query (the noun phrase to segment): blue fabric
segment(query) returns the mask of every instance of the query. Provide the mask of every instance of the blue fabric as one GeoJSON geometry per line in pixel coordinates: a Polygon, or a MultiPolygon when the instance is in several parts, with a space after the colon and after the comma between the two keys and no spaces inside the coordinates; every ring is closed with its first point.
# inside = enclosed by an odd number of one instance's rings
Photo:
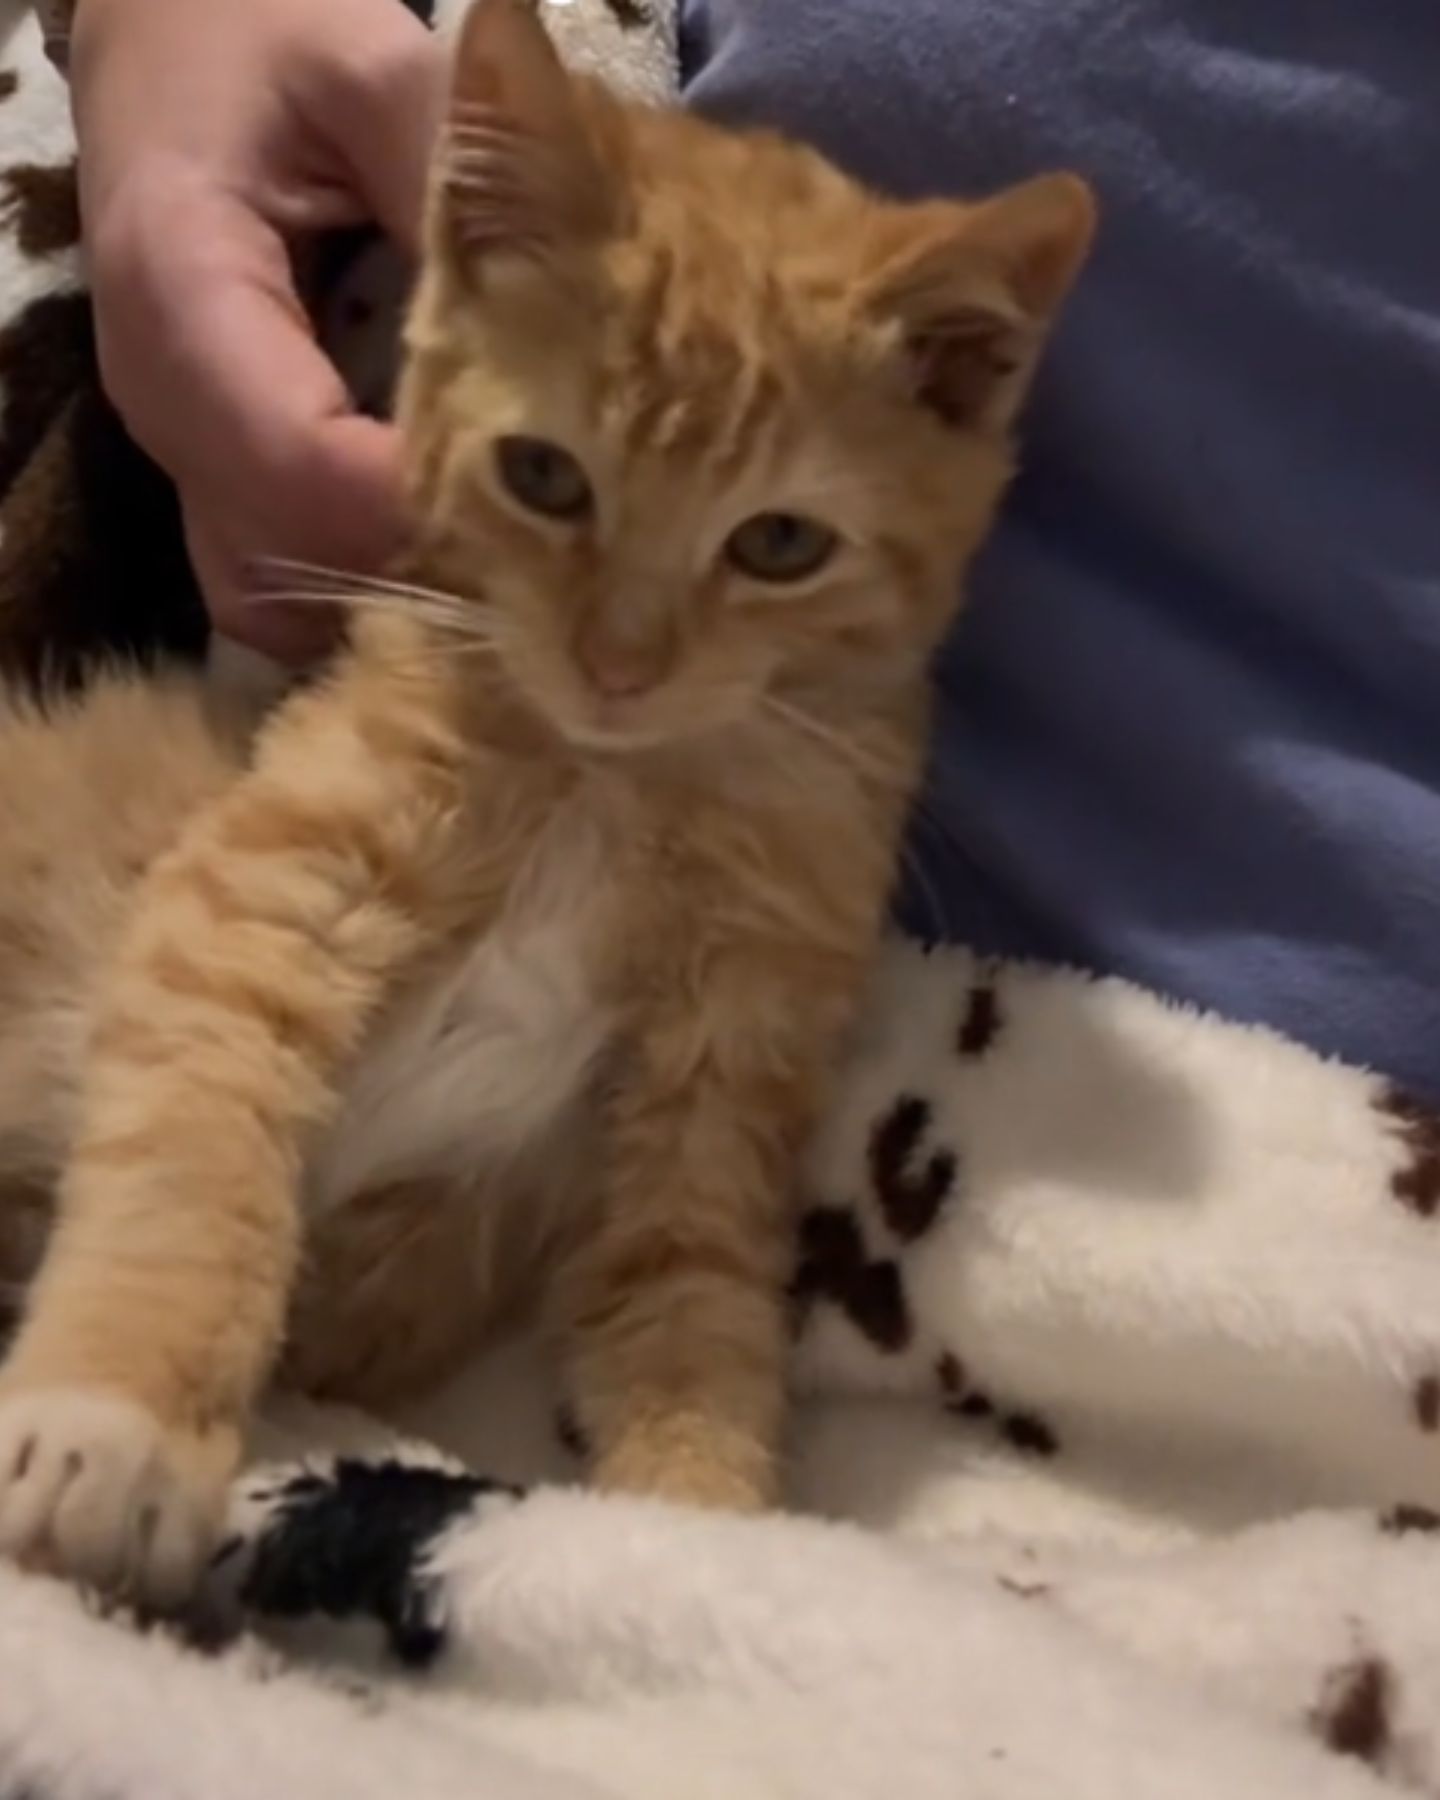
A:
{"type": "Polygon", "coordinates": [[[905,903],[911,924],[990,947],[1113,971],[1382,1069],[1440,1097],[1440,27],[1427,0],[693,0],[686,23],[693,103],[723,116],[768,121],[810,137],[864,176],[905,194],[983,190],[1054,165],[1091,177],[1105,209],[1099,251],[1062,330],[1028,423],[1026,468],[943,666],[940,740],[918,852],[927,874],[905,903]]]}

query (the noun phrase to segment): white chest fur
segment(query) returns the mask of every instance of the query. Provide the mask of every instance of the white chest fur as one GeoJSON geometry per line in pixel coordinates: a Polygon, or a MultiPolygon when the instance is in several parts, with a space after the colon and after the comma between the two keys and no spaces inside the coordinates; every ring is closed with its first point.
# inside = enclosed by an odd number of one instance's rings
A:
{"type": "Polygon", "coordinates": [[[395,1008],[379,1029],[348,1087],[344,1109],[311,1178],[311,1205],[325,1211],[360,1193],[420,1179],[467,1184],[490,1168],[527,1163],[573,1132],[593,1071],[609,1037],[610,1021],[597,996],[596,972],[602,921],[614,899],[607,831],[578,803],[559,809],[545,825],[495,927],[395,1008]]]}

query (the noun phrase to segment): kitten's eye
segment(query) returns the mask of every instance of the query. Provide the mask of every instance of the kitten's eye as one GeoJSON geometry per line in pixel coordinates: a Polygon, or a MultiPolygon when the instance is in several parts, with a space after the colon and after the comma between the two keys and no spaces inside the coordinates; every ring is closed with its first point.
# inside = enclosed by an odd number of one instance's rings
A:
{"type": "Polygon", "coordinates": [[[816,573],[828,562],[838,548],[839,538],[831,528],[802,515],[778,512],[759,514],[741,524],[726,541],[725,556],[737,570],[755,580],[773,584],[798,582],[816,573]]]}
{"type": "Polygon", "coordinates": [[[577,459],[562,447],[545,440],[520,436],[508,436],[498,439],[495,452],[498,471],[510,494],[531,511],[558,520],[576,520],[586,515],[593,506],[593,492],[589,480],[577,459]]]}

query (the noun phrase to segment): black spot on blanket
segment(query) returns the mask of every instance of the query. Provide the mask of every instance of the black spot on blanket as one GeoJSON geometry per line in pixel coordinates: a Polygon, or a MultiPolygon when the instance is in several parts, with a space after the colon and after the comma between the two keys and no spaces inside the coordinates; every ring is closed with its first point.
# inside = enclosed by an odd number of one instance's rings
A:
{"type": "Polygon", "coordinates": [[[973,1422],[994,1421],[1000,1437],[1013,1449],[1024,1455],[1046,1458],[1056,1455],[1060,1448],[1058,1436],[1049,1423],[1033,1411],[1000,1408],[988,1393],[972,1385],[969,1371],[959,1357],[947,1350],[936,1362],[936,1377],[945,1411],[955,1418],[973,1422]]]}
{"type": "Polygon", "coordinates": [[[979,1059],[992,1048],[1002,1029],[1002,1022],[996,990],[992,981],[986,980],[971,989],[956,1040],[957,1052],[965,1059],[979,1059]]]}
{"type": "Polygon", "coordinates": [[[800,1262],[790,1291],[802,1314],[815,1300],[826,1300],[837,1306],[858,1330],[880,1350],[894,1354],[907,1348],[913,1336],[913,1323],[898,1264],[891,1260],[869,1260],[858,1221],[852,1213],[840,1207],[817,1207],[803,1217],[800,1235],[800,1262]]]}
{"type": "Polygon", "coordinates": [[[1440,1429],[1440,1376],[1429,1374],[1419,1380],[1413,1389],[1412,1402],[1415,1420],[1421,1430],[1427,1433],[1434,1433],[1440,1429]]]}
{"type": "Polygon", "coordinates": [[[1322,1741],[1333,1751],[1379,1768],[1391,1743],[1395,1677],[1389,1666],[1375,1656],[1366,1656],[1333,1671],[1326,1677],[1320,1700],[1311,1715],[1311,1724],[1322,1741]]]}
{"type": "Polygon", "coordinates": [[[936,1150],[917,1168],[923,1139],[933,1120],[930,1102],[915,1096],[901,1096],[872,1130],[868,1154],[871,1181],[886,1225],[903,1245],[914,1242],[931,1230],[956,1181],[957,1159],[950,1150],[936,1150]]]}
{"type": "Polygon", "coordinates": [[[443,1649],[444,1629],[434,1584],[422,1565],[437,1536],[484,1496],[518,1491],[477,1477],[393,1461],[371,1463],[341,1459],[328,1474],[306,1472],[293,1477],[275,1494],[276,1509],[258,1538],[239,1594],[243,1605],[255,1613],[293,1620],[318,1614],[335,1620],[371,1617],[384,1628],[394,1655],[409,1667],[425,1666],[443,1649]]]}
{"type": "Polygon", "coordinates": [[[1440,1513],[1426,1507],[1413,1504],[1398,1504],[1380,1517],[1380,1529],[1388,1535],[1430,1534],[1440,1532],[1440,1513]]]}
{"type": "Polygon", "coordinates": [[[972,1420],[991,1418],[996,1411],[994,1403],[985,1393],[971,1385],[969,1372],[959,1358],[949,1351],[937,1359],[936,1372],[945,1410],[955,1416],[972,1420]]]}
{"type": "Polygon", "coordinates": [[[1042,1418],[1030,1412],[1015,1412],[1007,1415],[1002,1419],[1000,1429],[1007,1442],[1018,1451],[1028,1455],[1047,1458],[1058,1454],[1059,1444],[1055,1432],[1042,1418]]]}
{"type": "Polygon", "coordinates": [[[1400,1089],[1386,1085],[1380,1092],[1375,1102],[1377,1110],[1392,1124],[1393,1132],[1406,1151],[1406,1161],[1391,1175],[1391,1193],[1410,1210],[1424,1218],[1433,1218],[1440,1207],[1440,1116],[1400,1089]]]}
{"type": "Polygon", "coordinates": [[[952,1352],[945,1352],[939,1358],[936,1365],[936,1376],[944,1403],[948,1407],[952,1406],[962,1398],[968,1387],[968,1377],[964,1364],[952,1352]]]}

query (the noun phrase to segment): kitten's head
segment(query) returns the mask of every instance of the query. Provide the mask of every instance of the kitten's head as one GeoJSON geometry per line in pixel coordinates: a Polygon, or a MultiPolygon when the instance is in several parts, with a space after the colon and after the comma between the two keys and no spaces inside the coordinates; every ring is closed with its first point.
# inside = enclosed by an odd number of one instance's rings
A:
{"type": "Polygon", "coordinates": [[[958,603],[961,580],[1011,471],[1010,430],[1048,326],[1087,251],[1094,213],[1087,189],[1068,175],[1037,180],[981,205],[890,203],[858,186],[813,152],[769,134],[735,133],[682,114],[631,107],[563,70],[527,0],[476,0],[457,46],[448,131],[432,192],[425,270],[411,320],[401,405],[425,577],[477,600],[505,675],[529,705],[576,745],[618,751],[714,732],[756,716],[768,698],[915,680],[958,603]]]}

